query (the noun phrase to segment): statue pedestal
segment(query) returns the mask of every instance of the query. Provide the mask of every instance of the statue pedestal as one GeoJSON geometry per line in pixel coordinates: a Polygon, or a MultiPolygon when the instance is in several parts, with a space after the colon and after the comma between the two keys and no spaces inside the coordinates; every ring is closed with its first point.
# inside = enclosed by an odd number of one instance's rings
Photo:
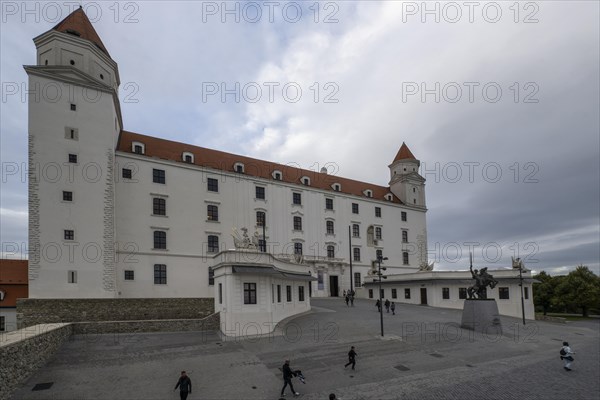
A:
{"type": "Polygon", "coordinates": [[[487,335],[502,335],[502,329],[498,311],[498,307],[496,301],[493,299],[487,299],[485,300],[465,300],[463,310],[461,325],[462,328],[472,330],[477,332],[481,332],[487,335]]]}

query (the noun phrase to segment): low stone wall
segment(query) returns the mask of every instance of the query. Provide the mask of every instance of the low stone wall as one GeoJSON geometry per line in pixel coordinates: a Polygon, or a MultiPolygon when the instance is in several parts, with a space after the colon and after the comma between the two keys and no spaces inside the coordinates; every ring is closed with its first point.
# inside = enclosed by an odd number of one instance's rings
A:
{"type": "Polygon", "coordinates": [[[214,298],[150,298],[128,299],[40,299],[30,298],[17,300],[17,327],[22,328],[43,323],[109,321],[154,320],[173,319],[201,319],[214,313],[214,298]]]}
{"type": "Polygon", "coordinates": [[[545,321],[562,323],[566,323],[567,319],[562,317],[557,317],[540,314],[536,314],[535,317],[536,320],[541,320],[545,321]]]}
{"type": "Polygon", "coordinates": [[[156,320],[119,321],[81,322],[73,323],[73,334],[96,334],[119,333],[158,332],[206,331],[218,331],[220,322],[219,312],[202,319],[156,320]]]}
{"type": "Polygon", "coordinates": [[[63,343],[68,340],[72,333],[72,325],[64,324],[42,324],[11,332],[0,335],[0,400],[9,399],[11,394],[20,384],[28,379],[34,371],[46,364],[48,360],[63,343]]]}

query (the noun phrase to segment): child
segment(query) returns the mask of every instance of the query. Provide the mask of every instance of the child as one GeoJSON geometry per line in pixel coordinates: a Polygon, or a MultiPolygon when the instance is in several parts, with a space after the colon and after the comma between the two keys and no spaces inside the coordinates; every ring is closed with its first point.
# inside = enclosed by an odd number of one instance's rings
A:
{"type": "Polygon", "coordinates": [[[568,342],[563,342],[563,346],[560,353],[562,358],[560,359],[564,361],[564,369],[567,371],[571,371],[571,364],[574,360],[575,359],[571,356],[576,353],[574,353],[569,346],[568,342]]]}

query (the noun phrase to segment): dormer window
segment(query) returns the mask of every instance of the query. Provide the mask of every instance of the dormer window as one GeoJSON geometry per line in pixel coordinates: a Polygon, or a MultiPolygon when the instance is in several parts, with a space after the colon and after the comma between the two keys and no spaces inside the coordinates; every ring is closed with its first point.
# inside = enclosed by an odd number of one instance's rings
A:
{"type": "Polygon", "coordinates": [[[393,201],[393,195],[389,193],[384,196],[386,200],[391,201],[393,201]]]}
{"type": "Polygon", "coordinates": [[[272,172],[272,176],[274,180],[278,180],[281,181],[282,179],[282,172],[278,170],[276,170],[272,172]]]}
{"type": "Polygon", "coordinates": [[[238,173],[243,173],[245,172],[245,168],[244,164],[240,162],[236,162],[234,165],[234,171],[238,173]]]}
{"type": "Polygon", "coordinates": [[[373,197],[373,193],[372,190],[368,189],[366,190],[363,191],[363,192],[365,196],[371,198],[373,197]]]}
{"type": "Polygon", "coordinates": [[[71,29],[66,29],[65,32],[72,35],[76,36],[81,37],[81,35],[78,31],[71,29]]]}
{"type": "Polygon", "coordinates": [[[139,142],[132,142],[132,149],[133,153],[140,154],[145,154],[145,146],[143,143],[139,142]]]}
{"type": "Polygon", "coordinates": [[[304,176],[300,179],[303,185],[310,186],[310,178],[306,176],[304,176]]]}
{"type": "Polygon", "coordinates": [[[183,152],[182,156],[182,160],[186,163],[194,164],[194,154],[189,152],[183,152]]]}
{"type": "Polygon", "coordinates": [[[332,189],[337,192],[341,191],[341,184],[337,183],[335,183],[331,185],[332,189]]]}

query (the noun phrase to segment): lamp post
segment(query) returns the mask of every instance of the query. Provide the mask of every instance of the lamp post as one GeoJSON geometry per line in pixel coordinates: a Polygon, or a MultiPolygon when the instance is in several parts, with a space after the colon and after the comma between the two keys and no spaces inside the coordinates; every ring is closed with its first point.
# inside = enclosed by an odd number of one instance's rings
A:
{"type": "Polygon", "coordinates": [[[521,297],[522,313],[522,317],[523,325],[525,325],[526,324],[525,319],[524,300],[523,287],[523,278],[522,273],[523,269],[523,265],[522,261],[518,258],[519,272],[520,285],[521,293],[521,297]]]}
{"type": "Polygon", "coordinates": [[[387,277],[382,275],[381,271],[383,268],[384,272],[386,269],[385,267],[381,267],[381,263],[385,260],[388,260],[388,258],[381,255],[380,254],[377,258],[378,266],[378,271],[377,276],[378,274],[379,290],[379,301],[380,307],[379,305],[380,317],[381,335],[383,338],[384,334],[383,323],[383,311],[382,292],[381,283],[382,279],[387,279],[387,277]]]}

